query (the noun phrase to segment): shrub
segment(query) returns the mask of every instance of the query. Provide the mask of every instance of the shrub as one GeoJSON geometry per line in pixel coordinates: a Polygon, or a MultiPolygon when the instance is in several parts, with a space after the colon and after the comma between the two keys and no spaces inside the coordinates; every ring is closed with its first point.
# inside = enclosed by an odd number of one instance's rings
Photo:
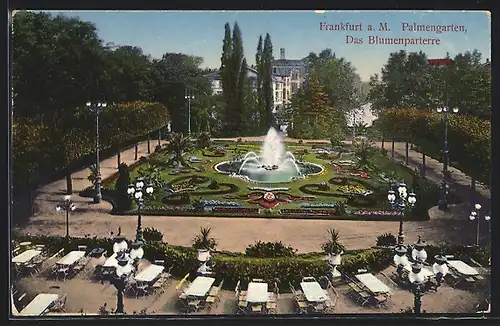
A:
{"type": "Polygon", "coordinates": [[[281,241],[279,242],[265,242],[257,241],[256,243],[248,246],[245,251],[245,255],[249,257],[260,258],[290,257],[294,256],[297,250],[289,246],[284,245],[281,241]]]}
{"type": "Polygon", "coordinates": [[[118,172],[119,176],[116,182],[115,187],[115,199],[116,207],[113,208],[118,212],[122,212],[130,210],[132,206],[132,200],[130,196],[127,192],[130,181],[130,172],[128,167],[126,163],[121,163],[119,167],[119,171],[118,172]]]}
{"type": "Polygon", "coordinates": [[[378,246],[392,246],[397,244],[397,240],[395,236],[390,233],[385,233],[377,237],[376,244],[378,246]]]}
{"type": "Polygon", "coordinates": [[[194,249],[206,249],[213,250],[217,247],[217,242],[214,238],[210,237],[211,228],[202,228],[204,227],[200,228],[200,234],[196,236],[193,240],[193,244],[192,245],[194,249]]]}
{"type": "Polygon", "coordinates": [[[201,149],[203,149],[207,148],[211,146],[212,142],[211,138],[210,133],[206,132],[203,132],[199,134],[197,138],[197,147],[201,149]]]}
{"type": "Polygon", "coordinates": [[[219,188],[219,185],[217,181],[216,180],[212,180],[209,185],[208,188],[214,190],[219,188]]]}
{"type": "Polygon", "coordinates": [[[159,242],[163,240],[163,233],[154,228],[146,227],[143,231],[143,237],[145,241],[157,241],[159,242]]]}

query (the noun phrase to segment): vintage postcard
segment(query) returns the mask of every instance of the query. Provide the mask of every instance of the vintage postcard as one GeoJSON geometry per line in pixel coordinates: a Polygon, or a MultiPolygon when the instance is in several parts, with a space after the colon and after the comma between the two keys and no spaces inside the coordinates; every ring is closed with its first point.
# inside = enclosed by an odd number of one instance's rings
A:
{"type": "Polygon", "coordinates": [[[228,315],[338,316],[344,314],[419,315],[465,313],[481,316],[490,313],[491,102],[490,13],[482,11],[314,11],[135,11],[17,11],[12,19],[13,71],[12,186],[14,190],[11,223],[11,316],[40,316],[144,315],[153,316],[228,315]]]}

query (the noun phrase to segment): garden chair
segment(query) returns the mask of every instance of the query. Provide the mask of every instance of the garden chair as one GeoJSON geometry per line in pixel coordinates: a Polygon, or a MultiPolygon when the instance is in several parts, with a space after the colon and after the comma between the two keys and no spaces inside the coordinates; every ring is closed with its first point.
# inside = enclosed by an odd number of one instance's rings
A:
{"type": "Polygon", "coordinates": [[[374,296],[373,298],[374,304],[376,308],[380,308],[382,306],[386,308],[387,308],[387,306],[388,296],[380,294],[381,295],[374,296]]]}
{"type": "Polygon", "coordinates": [[[160,278],[151,286],[152,290],[155,294],[162,295],[160,294],[164,293],[166,283],[160,278]]]}
{"type": "Polygon", "coordinates": [[[273,314],[277,314],[277,303],[275,302],[267,302],[266,305],[266,309],[268,313],[273,314]]]}
{"type": "MultiPolygon", "coordinates": [[[[240,288],[241,281],[239,280],[236,285],[235,288],[234,292],[237,293],[239,292],[240,288]]],[[[236,296],[238,296],[237,294],[236,296]]]]}
{"type": "Polygon", "coordinates": [[[308,304],[306,301],[298,300],[297,297],[295,301],[297,305],[297,313],[300,314],[307,314],[308,312],[309,305],[308,304]]]}
{"type": "Polygon", "coordinates": [[[313,277],[303,277],[301,282],[316,282],[316,279],[313,277]]]}
{"type": "Polygon", "coordinates": [[[238,300],[238,314],[242,313],[245,314],[247,313],[247,306],[248,304],[246,300],[238,300]]]}
{"type": "Polygon", "coordinates": [[[266,282],[262,279],[261,279],[255,278],[257,279],[252,279],[252,282],[259,283],[264,283],[266,282]]]}
{"type": "Polygon", "coordinates": [[[65,307],[65,306],[67,299],[67,294],[64,294],[63,297],[60,298],[56,301],[51,309],[51,311],[56,312],[66,312],[65,307]]]}
{"type": "Polygon", "coordinates": [[[316,313],[323,313],[325,310],[325,305],[322,303],[318,303],[313,305],[313,311],[316,313]]]}
{"type": "Polygon", "coordinates": [[[209,297],[208,295],[205,301],[205,304],[208,310],[212,309],[213,306],[217,307],[218,299],[218,297],[209,295],[209,297]]]}
{"type": "Polygon", "coordinates": [[[139,298],[139,296],[147,296],[149,293],[149,285],[146,283],[142,283],[144,284],[137,284],[136,288],[135,286],[136,292],[136,298],[139,298]]]}
{"type": "Polygon", "coordinates": [[[155,265],[164,266],[165,266],[165,260],[155,260],[154,263],[155,265]]]}
{"type": "Polygon", "coordinates": [[[61,275],[63,278],[64,283],[68,277],[70,273],[70,269],[69,266],[65,266],[63,267],[59,267],[56,272],[56,276],[58,280],[61,275]]]}
{"type": "Polygon", "coordinates": [[[263,312],[262,308],[262,304],[258,304],[256,305],[252,305],[251,308],[252,313],[261,313],[263,312]]]}
{"type": "Polygon", "coordinates": [[[189,311],[196,311],[199,309],[201,302],[197,297],[193,296],[188,296],[187,299],[188,303],[188,307],[189,311]]]}
{"type": "Polygon", "coordinates": [[[35,245],[35,250],[38,250],[42,252],[45,250],[45,245],[44,245],[38,244],[40,245],[35,245]]]}
{"type": "Polygon", "coordinates": [[[21,249],[20,247],[16,247],[12,252],[12,257],[13,257],[19,254],[21,249]]]}
{"type": "Polygon", "coordinates": [[[78,245],[78,251],[82,251],[86,252],[87,248],[87,246],[85,245],[78,245]]]}

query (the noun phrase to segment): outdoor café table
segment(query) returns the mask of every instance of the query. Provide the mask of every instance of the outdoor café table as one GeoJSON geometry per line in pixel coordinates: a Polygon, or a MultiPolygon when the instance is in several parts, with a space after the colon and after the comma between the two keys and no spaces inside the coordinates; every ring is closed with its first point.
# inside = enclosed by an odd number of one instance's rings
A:
{"type": "Polygon", "coordinates": [[[34,315],[38,316],[43,314],[58,298],[58,294],[47,294],[43,293],[37,295],[20,313],[20,315],[34,315]]]}
{"type": "Polygon", "coordinates": [[[450,260],[446,263],[451,267],[457,271],[461,274],[467,276],[472,276],[477,275],[479,274],[477,270],[460,260],[450,260]]]}
{"type": "Polygon", "coordinates": [[[322,302],[327,301],[328,297],[324,290],[323,290],[318,282],[301,282],[300,285],[308,302],[322,302]]]}
{"type": "Polygon", "coordinates": [[[32,249],[29,249],[16,256],[12,258],[12,262],[15,263],[20,264],[24,264],[30,261],[35,257],[41,254],[41,251],[32,249]]]}
{"type": "Polygon", "coordinates": [[[383,293],[389,293],[390,291],[389,287],[388,287],[371,273],[367,273],[363,274],[359,274],[355,277],[364,285],[374,294],[383,293]]]}
{"type": "Polygon", "coordinates": [[[55,263],[58,265],[63,265],[70,266],[74,264],[86,255],[84,251],[71,251],[65,256],[55,263]]]}
{"type": "Polygon", "coordinates": [[[166,267],[157,265],[151,264],[135,276],[135,280],[139,282],[150,282],[157,278],[162,272],[164,268],[166,267]]]}
{"type": "Polygon", "coordinates": [[[246,300],[250,303],[262,303],[267,302],[269,298],[268,289],[268,285],[267,283],[255,282],[250,282],[248,285],[246,300]]]}
{"type": "MultiPolygon", "coordinates": [[[[423,267],[421,270],[421,275],[425,278],[429,278],[433,276],[434,276],[434,272],[429,268],[427,267],[423,267]]],[[[410,264],[406,264],[404,268],[408,271],[410,272],[412,271],[412,267],[410,264]]]]}
{"type": "Polygon", "coordinates": [[[198,276],[190,285],[188,289],[186,289],[184,293],[189,296],[204,297],[209,291],[212,285],[215,281],[215,278],[206,277],[202,276],[198,276]]]}

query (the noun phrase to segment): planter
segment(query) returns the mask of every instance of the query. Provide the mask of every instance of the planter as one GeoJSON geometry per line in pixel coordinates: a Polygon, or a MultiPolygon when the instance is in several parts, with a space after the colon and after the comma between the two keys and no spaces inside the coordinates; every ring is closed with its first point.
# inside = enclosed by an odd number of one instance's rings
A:
{"type": "Polygon", "coordinates": [[[341,264],[342,258],[342,253],[336,254],[328,253],[326,256],[327,261],[331,264],[335,266],[337,266],[341,264]]]}
{"type": "Polygon", "coordinates": [[[198,255],[197,257],[198,261],[203,262],[205,262],[209,260],[210,256],[210,251],[207,249],[198,249],[197,251],[198,255]]]}

